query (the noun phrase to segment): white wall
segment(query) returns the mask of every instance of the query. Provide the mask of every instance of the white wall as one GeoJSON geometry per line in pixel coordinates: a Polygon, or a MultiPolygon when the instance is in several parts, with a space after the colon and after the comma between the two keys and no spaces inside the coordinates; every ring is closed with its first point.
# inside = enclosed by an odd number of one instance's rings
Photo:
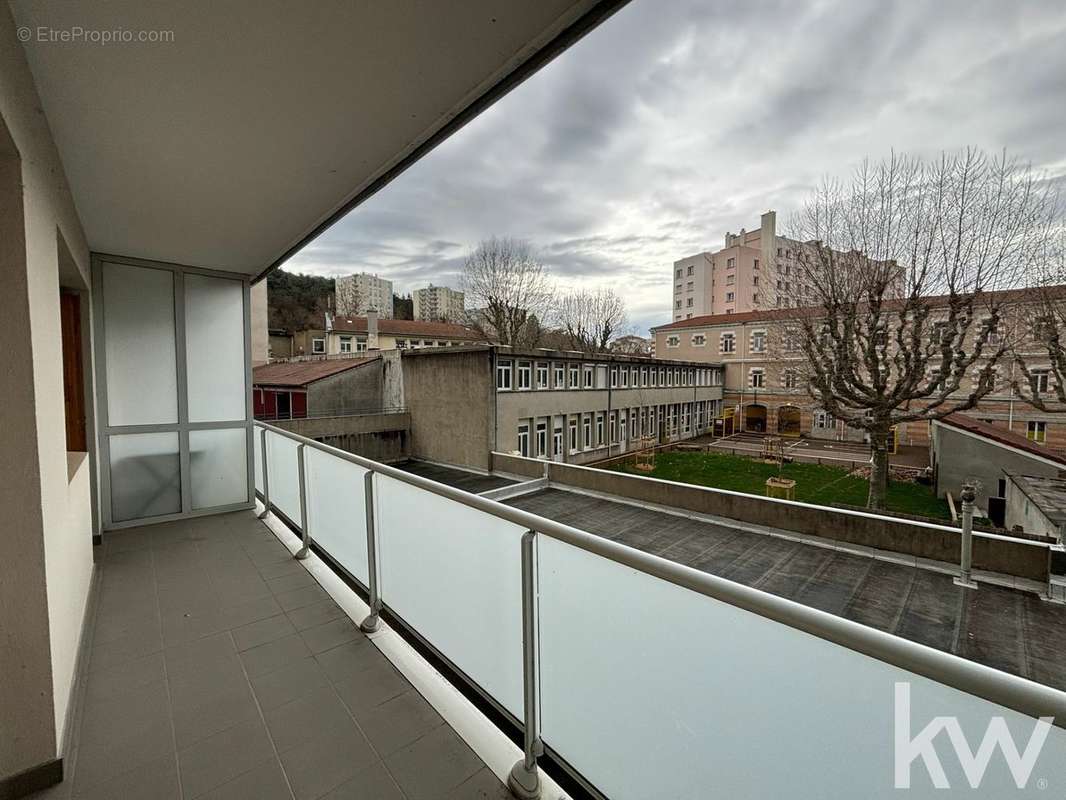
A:
{"type": "Polygon", "coordinates": [[[22,498],[37,509],[4,509],[7,524],[18,524],[21,513],[43,541],[44,568],[50,653],[54,739],[48,758],[57,755],[65,725],[78,648],[92,574],[91,515],[88,460],[69,479],[65,434],[59,294],[60,281],[59,240],[64,241],[72,262],[63,280],[88,290],[89,251],[54,144],[6,3],[0,10],[0,116],[20,156],[23,190],[25,247],[21,267],[25,274],[29,329],[18,339],[8,339],[9,346],[24,347],[22,357],[32,361],[32,385],[19,385],[17,399],[34,407],[36,454],[19,454],[36,470],[40,496],[22,498]]]}

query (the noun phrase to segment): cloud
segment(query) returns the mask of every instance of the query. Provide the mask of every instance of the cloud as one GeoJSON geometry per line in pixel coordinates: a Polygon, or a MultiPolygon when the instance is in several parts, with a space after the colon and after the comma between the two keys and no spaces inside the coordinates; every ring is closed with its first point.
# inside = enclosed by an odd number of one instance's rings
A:
{"type": "Polygon", "coordinates": [[[1066,121],[1066,7],[1058,0],[1017,4],[988,0],[926,4],[872,0],[824,0],[818,3],[679,0],[634,0],[614,17],[455,135],[290,260],[286,269],[330,275],[366,270],[391,278],[400,292],[431,282],[456,285],[466,251],[491,234],[528,239],[561,284],[613,285],[625,294],[633,320],[641,329],[670,320],[671,262],[702,250],[719,248],[726,230],[756,227],[761,212],[774,207],[784,222],[823,174],[846,176],[863,157],[880,158],[893,150],[925,154],[972,145],[998,151],[1002,147],[1042,168],[1066,172],[1063,132],[1066,121]]]}

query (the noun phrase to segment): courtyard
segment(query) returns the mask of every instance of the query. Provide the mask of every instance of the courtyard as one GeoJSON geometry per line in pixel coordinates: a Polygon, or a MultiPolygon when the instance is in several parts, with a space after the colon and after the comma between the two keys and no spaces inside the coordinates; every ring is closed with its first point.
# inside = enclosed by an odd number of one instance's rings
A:
{"type": "MultiPolygon", "coordinates": [[[[866,506],[868,490],[868,479],[846,467],[796,461],[779,466],[756,459],[757,451],[750,457],[721,452],[677,452],[657,453],[653,471],[646,473],[638,471],[629,463],[611,467],[616,470],[674,481],[764,496],[767,478],[782,477],[796,481],[795,500],[820,505],[866,506]]],[[[947,502],[935,496],[930,486],[904,481],[890,481],[888,492],[888,511],[941,520],[951,519],[947,502]]]]}

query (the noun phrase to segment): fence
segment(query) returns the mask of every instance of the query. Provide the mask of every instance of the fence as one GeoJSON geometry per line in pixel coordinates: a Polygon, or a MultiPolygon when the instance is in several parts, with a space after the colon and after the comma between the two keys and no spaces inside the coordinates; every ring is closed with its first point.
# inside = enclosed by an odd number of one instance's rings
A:
{"type": "MultiPolygon", "coordinates": [[[[512,770],[512,790],[521,796],[535,795],[536,765],[543,752],[591,794],[616,798],[736,796],[826,796],[894,797],[891,764],[895,684],[909,683],[915,716],[957,715],[968,728],[1002,715],[1015,728],[1045,714],[1066,721],[1066,694],[693,569],[541,517],[331,448],[259,422],[255,439],[256,485],[266,504],[302,534],[305,554],[312,543],[368,592],[371,612],[363,627],[373,629],[384,609],[408,626],[524,734],[524,757],[512,770]]],[[[1066,784],[1066,766],[1058,756],[1066,742],[1066,730],[1056,727],[1036,770],[1059,786],[1066,784]]],[[[1011,776],[994,763],[975,797],[1002,797],[1011,776]]]]}

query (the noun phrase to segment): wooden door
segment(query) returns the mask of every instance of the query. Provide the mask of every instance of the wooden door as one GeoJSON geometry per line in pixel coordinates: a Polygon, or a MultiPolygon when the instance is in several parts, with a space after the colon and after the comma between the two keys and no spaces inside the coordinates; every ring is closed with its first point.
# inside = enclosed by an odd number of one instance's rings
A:
{"type": "Polygon", "coordinates": [[[61,293],[60,297],[63,374],[67,452],[87,452],[87,446],[83,364],[82,357],[82,333],[80,303],[80,295],[72,293],[61,293]]]}

